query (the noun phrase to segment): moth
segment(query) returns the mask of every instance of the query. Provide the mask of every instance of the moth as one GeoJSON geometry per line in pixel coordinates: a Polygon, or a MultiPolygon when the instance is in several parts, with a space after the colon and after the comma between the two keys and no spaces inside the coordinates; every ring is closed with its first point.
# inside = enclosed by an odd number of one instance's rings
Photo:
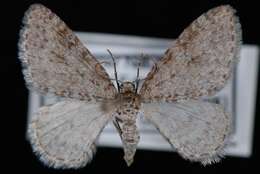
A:
{"type": "Polygon", "coordinates": [[[115,79],[111,79],[101,64],[80,41],[59,17],[55,15],[52,11],[40,4],[35,4],[30,6],[24,17],[19,42],[19,57],[23,65],[25,79],[30,89],[34,89],[43,95],[50,94],[64,98],[64,100],[52,105],[41,107],[28,125],[28,136],[34,152],[38,155],[41,161],[47,165],[56,168],[77,168],[85,166],[92,158],[95,152],[95,143],[102,130],[109,121],[113,122],[121,138],[124,152],[124,159],[128,166],[132,164],[140,137],[136,123],[137,117],[143,116],[156,127],[161,134],[176,150],[182,157],[191,161],[199,162],[204,165],[218,162],[224,154],[224,148],[231,130],[231,115],[225,112],[221,105],[202,101],[201,97],[214,95],[225,86],[238,59],[241,42],[241,28],[234,9],[228,5],[224,5],[216,7],[203,14],[188,26],[166,51],[160,60],[156,63],[143,81],[139,77],[134,81],[120,82],[117,77],[115,61],[115,79]],[[115,85],[112,80],[116,80],[115,85]]]}

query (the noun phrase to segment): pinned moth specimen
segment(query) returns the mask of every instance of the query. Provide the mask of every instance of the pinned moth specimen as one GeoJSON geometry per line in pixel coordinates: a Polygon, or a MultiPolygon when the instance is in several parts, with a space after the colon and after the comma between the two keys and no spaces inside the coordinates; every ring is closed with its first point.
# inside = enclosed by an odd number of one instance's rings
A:
{"type": "Polygon", "coordinates": [[[34,89],[42,94],[52,94],[65,99],[53,105],[41,107],[34,117],[28,122],[28,137],[34,151],[45,164],[57,168],[77,168],[85,166],[92,158],[95,151],[95,142],[102,130],[109,121],[113,122],[121,138],[124,151],[124,159],[128,166],[132,164],[140,137],[136,123],[137,117],[143,116],[156,127],[162,135],[176,150],[183,158],[201,163],[205,165],[218,161],[224,155],[223,150],[229,135],[231,127],[231,115],[225,112],[221,105],[202,101],[200,97],[213,95],[223,88],[231,75],[233,68],[238,60],[241,40],[240,24],[232,7],[225,5],[214,8],[203,14],[188,26],[166,51],[162,58],[155,64],[142,83],[139,77],[133,82],[128,81],[120,82],[117,77],[115,61],[112,54],[115,72],[115,79],[110,78],[103,67],[60,18],[55,15],[52,11],[40,4],[34,4],[28,10],[25,15],[19,41],[19,57],[24,67],[24,73],[25,79],[30,89],[34,89]],[[115,86],[111,80],[115,80],[115,86]]]}

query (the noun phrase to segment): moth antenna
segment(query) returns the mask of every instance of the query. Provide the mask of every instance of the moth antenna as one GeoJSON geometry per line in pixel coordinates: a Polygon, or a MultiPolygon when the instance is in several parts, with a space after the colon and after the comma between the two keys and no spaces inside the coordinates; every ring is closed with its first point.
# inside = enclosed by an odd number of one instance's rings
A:
{"type": "MultiPolygon", "coordinates": [[[[139,60],[137,70],[137,74],[135,82],[136,82],[136,87],[135,92],[137,95],[139,85],[140,79],[139,80],[140,70],[141,60],[139,60]]],[[[143,57],[143,54],[140,56],[143,57]]]]}
{"type": "Polygon", "coordinates": [[[114,118],[113,123],[119,134],[122,139],[122,131],[123,133],[122,129],[121,129],[117,119],[115,119],[114,118]]]}
{"type": "MultiPolygon", "coordinates": [[[[109,78],[99,73],[99,71],[95,71],[98,75],[105,79],[111,80],[111,81],[115,80],[116,82],[116,79],[114,78],[109,78]]],[[[101,65],[106,63],[109,64],[111,63],[107,61],[103,61],[98,64],[102,64],[101,65]]],[[[95,67],[95,69],[97,69],[98,63],[97,63],[95,67]]],[[[124,83],[120,80],[118,80],[119,83],[124,83]]]]}
{"type": "Polygon", "coordinates": [[[120,87],[118,78],[117,74],[116,65],[115,59],[112,53],[108,48],[107,50],[111,57],[113,62],[114,70],[114,74],[117,86],[118,90],[119,93],[120,91],[120,87]]]}

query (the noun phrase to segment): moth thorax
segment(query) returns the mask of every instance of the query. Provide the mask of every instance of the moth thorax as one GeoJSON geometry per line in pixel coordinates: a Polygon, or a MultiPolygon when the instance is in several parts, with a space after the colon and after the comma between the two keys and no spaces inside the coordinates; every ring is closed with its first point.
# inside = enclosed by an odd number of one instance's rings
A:
{"type": "Polygon", "coordinates": [[[123,82],[120,86],[120,92],[123,93],[130,92],[134,93],[135,91],[135,87],[134,83],[130,82],[126,81],[128,82],[123,82]]]}

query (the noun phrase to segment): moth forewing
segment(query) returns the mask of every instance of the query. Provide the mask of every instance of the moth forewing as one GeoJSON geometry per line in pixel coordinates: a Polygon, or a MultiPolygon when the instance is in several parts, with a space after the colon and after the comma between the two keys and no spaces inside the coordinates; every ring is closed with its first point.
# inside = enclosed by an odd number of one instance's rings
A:
{"type": "Polygon", "coordinates": [[[203,96],[210,96],[214,94],[224,87],[231,74],[233,66],[237,62],[241,43],[241,28],[238,19],[235,15],[235,10],[227,5],[225,6],[220,6],[210,10],[207,13],[203,14],[188,26],[179,37],[165,53],[162,59],[157,62],[153,69],[148,75],[141,88],[140,94],[145,102],[158,101],[174,102],[179,100],[188,99],[198,99],[203,96]]]}
{"type": "Polygon", "coordinates": [[[33,4],[26,12],[23,21],[23,26],[20,33],[19,46],[19,57],[23,64],[25,79],[29,87],[35,89],[43,94],[53,94],[57,96],[82,100],[92,101],[96,101],[97,98],[106,99],[113,99],[116,94],[116,90],[104,68],[81,42],[78,38],[67,26],[63,21],[50,10],[42,5],[38,4],[33,4]]]}

